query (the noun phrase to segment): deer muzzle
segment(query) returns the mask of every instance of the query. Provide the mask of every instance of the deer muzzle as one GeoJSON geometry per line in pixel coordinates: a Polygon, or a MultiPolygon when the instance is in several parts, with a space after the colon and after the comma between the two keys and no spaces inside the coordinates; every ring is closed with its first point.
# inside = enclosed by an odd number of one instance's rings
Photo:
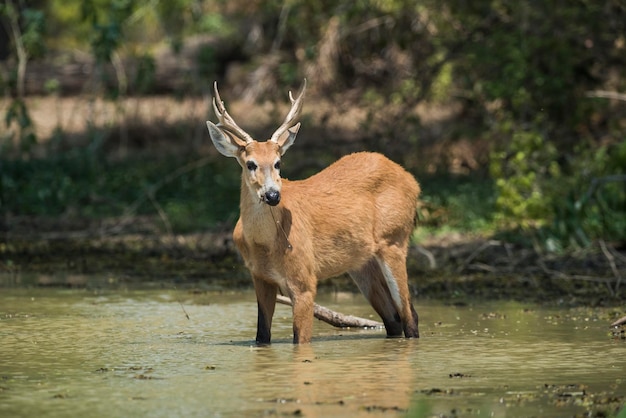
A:
{"type": "Polygon", "coordinates": [[[271,206],[275,206],[279,204],[281,197],[280,193],[279,191],[274,189],[269,189],[263,196],[263,201],[269,205],[271,206]]]}

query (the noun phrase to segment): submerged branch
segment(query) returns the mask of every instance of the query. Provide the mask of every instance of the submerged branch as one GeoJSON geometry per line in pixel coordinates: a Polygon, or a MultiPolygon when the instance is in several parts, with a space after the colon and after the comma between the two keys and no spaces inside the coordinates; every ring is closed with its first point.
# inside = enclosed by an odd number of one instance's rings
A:
{"type": "Polygon", "coordinates": [[[611,327],[616,327],[621,326],[626,324],[626,316],[624,316],[615,321],[609,326],[611,327]]]}
{"type": "MultiPolygon", "coordinates": [[[[314,317],[338,328],[382,328],[383,324],[379,322],[362,318],[349,315],[345,315],[331,310],[318,304],[314,304],[314,317]]],[[[292,301],[288,298],[279,294],[277,297],[277,302],[289,306],[293,306],[292,301]]]]}

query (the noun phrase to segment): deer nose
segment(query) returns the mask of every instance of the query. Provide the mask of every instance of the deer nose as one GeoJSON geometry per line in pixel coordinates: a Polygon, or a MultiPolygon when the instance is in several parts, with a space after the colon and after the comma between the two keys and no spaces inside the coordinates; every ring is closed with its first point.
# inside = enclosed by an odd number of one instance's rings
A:
{"type": "Polygon", "coordinates": [[[271,206],[277,206],[280,201],[280,192],[277,190],[270,190],[265,193],[265,202],[271,206]]]}

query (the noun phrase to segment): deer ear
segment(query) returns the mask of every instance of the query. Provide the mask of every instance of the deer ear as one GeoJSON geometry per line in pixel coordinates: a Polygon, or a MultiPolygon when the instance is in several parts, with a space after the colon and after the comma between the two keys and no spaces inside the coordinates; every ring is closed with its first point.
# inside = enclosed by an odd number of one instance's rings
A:
{"type": "Polygon", "coordinates": [[[206,124],[212,141],[217,150],[223,155],[229,157],[236,157],[240,148],[240,147],[234,140],[231,136],[226,134],[220,129],[216,125],[209,121],[206,122],[206,124]]]}
{"type": "Polygon", "coordinates": [[[288,129],[278,138],[277,142],[279,146],[281,155],[283,155],[287,150],[294,142],[299,129],[302,124],[298,123],[292,127],[288,129]]]}

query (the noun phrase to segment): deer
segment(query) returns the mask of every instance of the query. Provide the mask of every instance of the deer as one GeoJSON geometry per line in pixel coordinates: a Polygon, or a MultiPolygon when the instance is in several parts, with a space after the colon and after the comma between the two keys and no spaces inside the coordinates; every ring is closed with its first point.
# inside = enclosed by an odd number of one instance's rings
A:
{"type": "Polygon", "coordinates": [[[314,317],[314,302],[319,281],[347,273],[383,321],[387,337],[419,338],[418,317],[411,300],[406,265],[409,241],[416,225],[417,201],[421,188],[414,177],[398,164],[379,153],[357,152],[344,156],[326,168],[306,179],[293,181],[281,177],[282,157],[293,144],[301,124],[299,120],[306,89],[306,78],[296,99],[289,90],[291,107],[284,121],[268,140],[257,141],[235,123],[220,96],[216,81],[214,86],[213,109],[219,123],[206,122],[211,140],[218,152],[227,157],[235,158],[241,167],[240,215],[233,232],[233,240],[252,277],[258,305],[256,343],[261,346],[271,344],[271,329],[278,291],[292,301],[293,344],[311,343],[314,317]]]}

